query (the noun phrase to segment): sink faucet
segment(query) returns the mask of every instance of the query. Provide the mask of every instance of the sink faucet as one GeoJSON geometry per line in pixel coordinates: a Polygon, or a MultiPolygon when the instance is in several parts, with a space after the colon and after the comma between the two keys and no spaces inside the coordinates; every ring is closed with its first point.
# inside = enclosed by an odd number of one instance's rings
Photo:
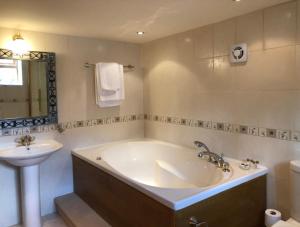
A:
{"type": "Polygon", "coordinates": [[[35,139],[35,137],[30,135],[30,131],[31,130],[27,129],[25,135],[20,137],[21,138],[17,138],[15,141],[17,144],[17,146],[24,146],[28,149],[26,150],[29,150],[29,146],[32,144],[35,139]]]}
{"type": "Polygon", "coordinates": [[[223,154],[219,155],[213,152],[211,152],[209,148],[204,143],[199,141],[195,141],[194,144],[198,149],[202,148],[206,149],[204,151],[200,151],[198,154],[198,157],[203,158],[208,157],[208,161],[211,163],[215,164],[218,168],[221,168],[224,172],[228,172],[230,171],[229,167],[229,163],[224,160],[224,156],[223,154]]]}

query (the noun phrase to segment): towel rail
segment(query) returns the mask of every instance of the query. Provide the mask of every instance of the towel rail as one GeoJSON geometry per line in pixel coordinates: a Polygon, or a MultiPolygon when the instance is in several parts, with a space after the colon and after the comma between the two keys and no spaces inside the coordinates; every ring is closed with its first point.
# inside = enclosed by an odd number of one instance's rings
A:
{"type": "MultiPolygon", "coordinates": [[[[131,70],[135,69],[135,66],[128,64],[130,65],[124,65],[123,67],[127,69],[131,70]]],[[[84,62],[84,67],[87,68],[95,67],[95,64],[91,64],[87,62],[85,64],[84,62]]]]}

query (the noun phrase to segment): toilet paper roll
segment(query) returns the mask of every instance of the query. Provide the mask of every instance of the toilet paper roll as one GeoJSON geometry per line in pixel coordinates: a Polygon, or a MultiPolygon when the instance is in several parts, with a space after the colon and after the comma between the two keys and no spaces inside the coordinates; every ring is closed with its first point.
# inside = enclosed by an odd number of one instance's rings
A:
{"type": "Polygon", "coordinates": [[[281,213],[279,211],[272,209],[267,209],[265,212],[265,224],[267,227],[271,227],[273,225],[277,222],[281,220],[281,213]]]}

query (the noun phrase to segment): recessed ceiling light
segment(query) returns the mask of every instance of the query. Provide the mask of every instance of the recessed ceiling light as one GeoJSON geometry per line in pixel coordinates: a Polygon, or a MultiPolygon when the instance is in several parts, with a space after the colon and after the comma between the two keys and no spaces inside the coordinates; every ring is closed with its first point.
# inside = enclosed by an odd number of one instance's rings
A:
{"type": "Polygon", "coordinates": [[[242,0],[231,0],[235,2],[240,2],[242,0]]]}
{"type": "Polygon", "coordinates": [[[142,36],[146,33],[142,31],[138,31],[137,34],[138,36],[142,36]]]}

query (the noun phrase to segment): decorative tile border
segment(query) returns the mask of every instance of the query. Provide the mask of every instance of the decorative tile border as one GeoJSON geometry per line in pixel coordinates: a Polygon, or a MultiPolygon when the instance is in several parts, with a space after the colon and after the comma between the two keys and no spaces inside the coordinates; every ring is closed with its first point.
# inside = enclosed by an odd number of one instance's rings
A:
{"type": "Polygon", "coordinates": [[[276,139],[292,141],[296,141],[300,142],[300,131],[284,130],[281,129],[265,128],[229,123],[208,121],[191,119],[167,116],[156,115],[152,114],[134,114],[130,115],[116,116],[108,117],[104,117],[97,119],[66,122],[55,124],[26,127],[15,128],[7,129],[0,129],[0,137],[7,136],[20,136],[26,134],[29,129],[31,133],[41,133],[58,131],[62,132],[66,130],[85,127],[91,127],[104,125],[113,124],[124,122],[128,122],[140,120],[147,120],[151,121],[185,126],[192,127],[197,127],[231,133],[236,133],[240,134],[264,137],[272,138],[276,139]]]}
{"type": "Polygon", "coordinates": [[[163,116],[152,114],[145,114],[144,117],[145,120],[154,121],[169,124],[173,124],[186,126],[191,127],[197,127],[221,131],[232,133],[235,133],[256,136],[265,137],[283,140],[296,141],[300,142],[300,131],[284,130],[280,129],[266,128],[256,127],[252,126],[235,124],[231,123],[218,122],[199,120],[183,118],[168,116],[163,116]]]}
{"type": "Polygon", "coordinates": [[[3,136],[20,136],[26,134],[30,129],[30,133],[41,133],[57,131],[62,132],[66,130],[75,129],[73,128],[90,127],[104,125],[113,124],[117,123],[128,122],[140,120],[144,120],[144,114],[134,114],[130,115],[116,116],[108,117],[104,117],[97,119],[89,120],[85,120],[66,122],[61,123],[57,124],[44,125],[28,127],[24,127],[7,129],[1,129],[0,132],[0,137],[3,136]]]}

